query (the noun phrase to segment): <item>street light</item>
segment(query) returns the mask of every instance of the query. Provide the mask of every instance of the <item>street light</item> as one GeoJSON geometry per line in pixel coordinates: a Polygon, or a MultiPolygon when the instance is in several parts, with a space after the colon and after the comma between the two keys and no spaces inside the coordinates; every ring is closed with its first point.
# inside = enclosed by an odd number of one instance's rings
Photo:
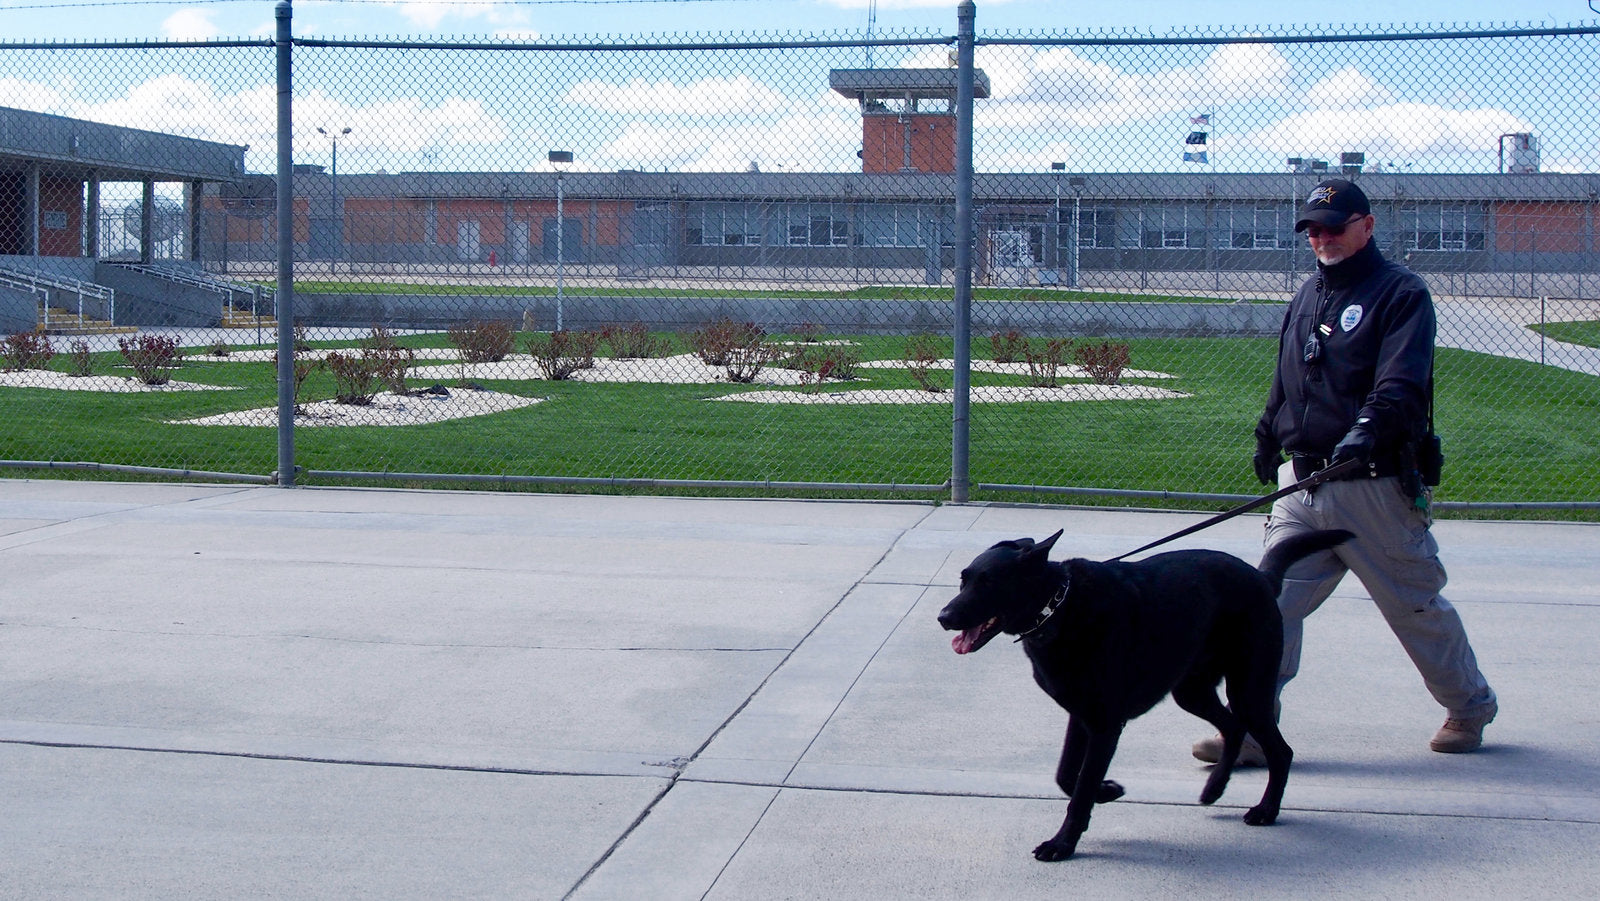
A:
{"type": "Polygon", "coordinates": [[[1081,198],[1086,182],[1086,177],[1076,176],[1069,179],[1069,184],[1074,192],[1073,217],[1069,235],[1071,246],[1070,261],[1069,286],[1075,288],[1079,286],[1080,274],[1080,255],[1081,241],[1079,232],[1081,228],[1081,198]]]}
{"type": "Polygon", "coordinates": [[[333,215],[336,223],[334,255],[330,263],[330,273],[336,271],[337,260],[342,254],[344,225],[343,214],[339,203],[337,159],[338,143],[340,138],[351,133],[352,127],[346,127],[336,132],[330,131],[319,126],[317,132],[329,138],[332,144],[331,165],[332,195],[333,215]]]}
{"type": "Polygon", "coordinates": [[[1060,250],[1062,245],[1061,222],[1061,178],[1065,168],[1065,162],[1051,162],[1050,168],[1054,177],[1054,189],[1055,193],[1054,210],[1055,225],[1054,234],[1055,251],[1054,256],[1059,267],[1060,250]]]}
{"type": "Polygon", "coordinates": [[[564,250],[564,174],[566,167],[572,164],[574,158],[572,151],[558,150],[550,150],[547,159],[555,169],[557,177],[556,240],[557,281],[556,290],[556,332],[563,329],[564,250]]]}

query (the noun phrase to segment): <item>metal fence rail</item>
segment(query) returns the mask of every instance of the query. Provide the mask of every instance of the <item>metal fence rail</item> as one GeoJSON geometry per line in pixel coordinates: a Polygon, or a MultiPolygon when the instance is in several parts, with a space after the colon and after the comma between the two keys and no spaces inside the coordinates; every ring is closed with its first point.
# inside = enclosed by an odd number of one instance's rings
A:
{"type": "Polygon", "coordinates": [[[0,387],[0,458],[11,471],[234,475],[254,479],[666,491],[874,494],[1208,505],[1251,494],[1250,433],[1265,396],[1284,302],[1314,267],[1292,224],[1300,198],[1329,173],[1355,178],[1373,200],[1380,250],[1419,272],[1434,289],[1439,322],[1438,417],[1448,456],[1440,508],[1600,509],[1600,198],[1600,127],[1582,103],[1600,46],[1595,27],[1319,34],[1194,29],[1161,36],[1109,33],[987,34],[966,17],[948,34],[593,42],[362,40],[295,37],[285,3],[276,40],[0,44],[0,84],[13,86],[0,110],[0,264],[116,288],[115,335],[50,335],[32,292],[0,285],[0,335],[9,335],[0,387]],[[278,291],[241,321],[215,300],[211,278],[278,291]],[[191,286],[119,262],[210,273],[191,286]]]}

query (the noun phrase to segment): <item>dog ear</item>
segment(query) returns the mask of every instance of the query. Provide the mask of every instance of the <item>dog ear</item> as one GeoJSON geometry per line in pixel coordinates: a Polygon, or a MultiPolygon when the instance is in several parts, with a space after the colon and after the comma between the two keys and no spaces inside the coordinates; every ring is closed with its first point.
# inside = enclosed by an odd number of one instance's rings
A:
{"type": "Polygon", "coordinates": [[[1043,558],[1047,558],[1050,551],[1065,530],[1063,528],[1042,541],[1033,543],[1032,547],[1028,548],[1024,555],[1030,558],[1036,557],[1043,558]]]}

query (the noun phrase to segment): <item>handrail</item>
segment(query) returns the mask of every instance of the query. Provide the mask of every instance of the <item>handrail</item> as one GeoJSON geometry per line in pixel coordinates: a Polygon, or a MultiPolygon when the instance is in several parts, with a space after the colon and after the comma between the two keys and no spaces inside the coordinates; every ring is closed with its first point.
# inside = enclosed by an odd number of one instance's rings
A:
{"type": "Polygon", "coordinates": [[[43,297],[45,327],[49,328],[49,289],[73,293],[78,296],[77,315],[79,322],[84,321],[83,302],[85,297],[92,297],[107,302],[107,318],[115,322],[115,292],[112,288],[95,283],[11,266],[0,266],[0,282],[19,289],[29,291],[43,297]]]}
{"type": "Polygon", "coordinates": [[[117,262],[112,265],[138,273],[221,294],[225,307],[232,307],[234,294],[244,294],[250,296],[250,307],[253,314],[257,313],[261,297],[271,298],[271,306],[275,310],[275,291],[268,287],[223,279],[202,271],[185,268],[168,267],[151,264],[117,262]]]}
{"type": "Polygon", "coordinates": [[[105,286],[90,282],[7,266],[0,266],[0,277],[30,285],[69,291],[84,296],[91,296],[108,301],[114,298],[114,290],[105,286]]]}

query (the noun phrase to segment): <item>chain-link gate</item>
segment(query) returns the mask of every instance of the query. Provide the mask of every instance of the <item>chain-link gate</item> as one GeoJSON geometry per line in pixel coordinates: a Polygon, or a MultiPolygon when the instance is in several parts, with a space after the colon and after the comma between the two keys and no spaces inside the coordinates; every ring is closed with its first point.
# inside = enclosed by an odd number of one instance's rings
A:
{"type": "Polygon", "coordinates": [[[634,43],[293,40],[290,205],[279,211],[273,42],[0,45],[0,330],[5,336],[0,457],[21,473],[49,465],[113,471],[155,468],[269,480],[285,455],[278,426],[292,421],[292,458],[305,482],[456,480],[715,491],[949,494],[953,462],[952,413],[971,412],[954,437],[955,468],[977,499],[1099,496],[1165,503],[1253,493],[1250,433],[1267,391],[1284,301],[1314,268],[1292,225],[1302,197],[1328,173],[1355,178],[1373,200],[1380,248],[1430,281],[1439,314],[1438,418],[1448,457],[1442,502],[1592,505],[1599,494],[1600,259],[1595,231],[1599,135],[1580,101],[1595,63],[1595,28],[1354,36],[1217,32],[1159,39],[1114,34],[980,35],[973,42],[970,243],[962,245],[959,40],[937,35],[634,43]],[[962,249],[971,266],[970,346],[954,343],[964,331],[962,249]],[[283,242],[292,249],[293,290],[277,296],[283,242]],[[279,341],[279,301],[294,317],[279,341]]]}

